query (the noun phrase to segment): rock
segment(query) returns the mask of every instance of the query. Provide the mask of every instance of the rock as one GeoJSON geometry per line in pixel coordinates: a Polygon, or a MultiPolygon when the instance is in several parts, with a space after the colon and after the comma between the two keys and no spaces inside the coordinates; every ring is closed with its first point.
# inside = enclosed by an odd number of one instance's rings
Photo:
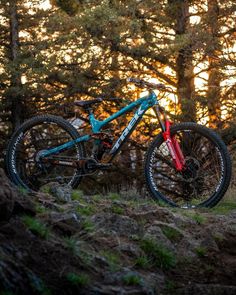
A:
{"type": "Polygon", "coordinates": [[[13,215],[20,214],[24,214],[35,215],[35,210],[33,202],[29,199],[27,195],[26,196],[17,191],[9,181],[4,172],[3,169],[0,169],[0,185],[1,183],[0,190],[0,222],[3,221],[8,221],[11,217],[13,215]]]}
{"type": "Polygon", "coordinates": [[[146,239],[150,239],[153,240],[158,244],[163,245],[170,250],[174,252],[175,252],[175,248],[173,244],[171,242],[163,233],[160,227],[156,225],[149,226],[151,227],[146,228],[144,237],[142,238],[146,239]]]}
{"type": "Polygon", "coordinates": [[[16,193],[14,189],[12,189],[7,178],[6,177],[3,170],[1,168],[0,170],[0,184],[1,182],[0,191],[0,221],[8,221],[12,214],[14,206],[14,196],[16,193]]]}
{"type": "Polygon", "coordinates": [[[129,256],[134,257],[139,257],[143,254],[140,248],[140,247],[135,244],[133,244],[129,242],[130,243],[122,243],[115,248],[117,250],[124,253],[129,256]]]}
{"type": "Polygon", "coordinates": [[[77,233],[81,228],[81,220],[78,214],[76,213],[70,212],[72,213],[65,213],[53,212],[40,217],[47,223],[59,234],[63,236],[71,236],[77,233]]]}
{"type": "Polygon", "coordinates": [[[176,290],[176,295],[190,295],[188,294],[195,295],[235,295],[236,293],[236,286],[230,286],[219,284],[190,284],[184,288],[180,289],[181,290],[176,290]]]}
{"type": "Polygon", "coordinates": [[[71,200],[72,189],[70,186],[66,185],[60,185],[59,183],[55,182],[51,182],[41,187],[40,190],[41,192],[45,193],[45,192],[50,194],[58,201],[64,203],[70,202],[71,200]]]}
{"type": "Polygon", "coordinates": [[[98,213],[91,218],[92,222],[95,224],[96,228],[103,228],[110,232],[115,232],[120,235],[123,236],[127,236],[135,234],[139,234],[141,230],[140,227],[136,221],[130,217],[117,214],[108,213],[106,214],[102,213],[98,213]]]}

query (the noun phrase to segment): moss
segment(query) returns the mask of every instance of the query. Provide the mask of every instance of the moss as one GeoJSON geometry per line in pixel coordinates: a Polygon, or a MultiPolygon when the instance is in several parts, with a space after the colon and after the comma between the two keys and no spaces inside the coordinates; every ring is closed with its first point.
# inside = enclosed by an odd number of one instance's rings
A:
{"type": "Polygon", "coordinates": [[[168,249],[162,245],[161,244],[157,244],[154,240],[150,239],[143,239],[141,242],[140,246],[141,248],[151,260],[153,264],[163,269],[169,269],[175,266],[176,264],[176,259],[173,253],[168,249]]]}
{"type": "Polygon", "coordinates": [[[33,217],[29,216],[23,216],[22,219],[24,223],[29,229],[31,231],[35,234],[39,235],[40,237],[45,239],[48,238],[49,234],[49,230],[46,226],[45,224],[44,224],[40,221],[33,217]]]}

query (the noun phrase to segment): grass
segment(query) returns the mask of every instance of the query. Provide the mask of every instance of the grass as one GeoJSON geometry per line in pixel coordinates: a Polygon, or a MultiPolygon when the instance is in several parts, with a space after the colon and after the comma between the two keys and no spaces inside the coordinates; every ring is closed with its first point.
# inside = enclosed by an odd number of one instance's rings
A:
{"type": "Polygon", "coordinates": [[[35,292],[36,294],[47,295],[51,295],[51,291],[47,287],[41,278],[37,277],[36,275],[32,273],[28,273],[28,276],[30,280],[30,284],[32,287],[36,292],[35,292]]]}
{"type": "Polygon", "coordinates": [[[162,231],[163,233],[169,240],[174,241],[178,240],[181,236],[180,232],[174,228],[168,226],[164,226],[163,228],[162,226],[162,231]]]}
{"type": "Polygon", "coordinates": [[[93,206],[89,205],[87,205],[83,207],[78,206],[76,210],[79,214],[88,216],[92,215],[95,211],[93,206]]]}
{"type": "Polygon", "coordinates": [[[120,194],[116,193],[114,193],[110,192],[107,196],[108,199],[115,201],[115,200],[119,200],[121,198],[120,194]]]}
{"type": "Polygon", "coordinates": [[[71,272],[66,275],[67,280],[73,285],[80,287],[83,287],[89,284],[89,279],[88,275],[84,274],[78,274],[71,272]]]}
{"type": "Polygon", "coordinates": [[[210,274],[214,273],[215,269],[216,268],[212,265],[205,265],[205,271],[209,274],[210,274]]]}
{"type": "Polygon", "coordinates": [[[121,207],[117,205],[113,205],[111,208],[111,212],[116,214],[120,214],[120,215],[124,213],[124,209],[121,207]]]}
{"type": "Polygon", "coordinates": [[[35,207],[37,213],[45,213],[49,211],[49,209],[48,209],[43,206],[39,204],[38,203],[35,207]]]}
{"type": "Polygon", "coordinates": [[[165,290],[167,294],[175,294],[176,290],[176,283],[174,281],[168,280],[167,280],[165,284],[165,290]]]}
{"type": "Polygon", "coordinates": [[[214,208],[210,209],[210,212],[218,214],[225,214],[229,213],[233,210],[236,210],[236,202],[232,200],[226,200],[224,201],[223,201],[216,206],[214,208]]]}
{"type": "Polygon", "coordinates": [[[75,239],[72,237],[64,237],[64,241],[65,243],[67,248],[70,249],[73,254],[77,254],[77,243],[76,239],[75,239]]]}
{"type": "Polygon", "coordinates": [[[145,255],[138,257],[135,261],[135,265],[143,269],[147,269],[151,268],[152,264],[151,263],[151,259],[149,258],[145,255]]]}
{"type": "Polygon", "coordinates": [[[197,213],[193,215],[192,218],[192,219],[198,223],[199,225],[204,224],[206,223],[207,219],[207,218],[197,213]]]}
{"type": "Polygon", "coordinates": [[[220,233],[215,233],[214,232],[213,237],[216,242],[222,242],[224,240],[224,236],[220,233]]]}
{"type": "Polygon", "coordinates": [[[44,239],[48,238],[49,234],[49,230],[46,226],[45,224],[44,224],[40,221],[33,217],[29,216],[23,216],[22,218],[23,222],[28,228],[30,231],[44,239]]]}
{"type": "Polygon", "coordinates": [[[118,254],[107,250],[102,250],[100,253],[100,255],[104,257],[109,265],[110,270],[114,272],[114,271],[118,271],[120,269],[121,265],[121,260],[118,254]]]}
{"type": "Polygon", "coordinates": [[[127,285],[132,286],[138,285],[142,285],[142,281],[141,277],[133,273],[129,273],[127,274],[122,277],[122,281],[127,285]]]}
{"type": "Polygon", "coordinates": [[[71,195],[71,199],[74,200],[81,200],[81,198],[84,194],[83,191],[79,190],[73,190],[71,195]]]}
{"type": "Polygon", "coordinates": [[[207,222],[207,218],[204,216],[198,213],[186,212],[184,212],[184,215],[188,217],[192,218],[192,220],[194,220],[197,224],[201,225],[206,223],[207,222]]]}
{"type": "Polygon", "coordinates": [[[207,249],[204,247],[200,246],[196,248],[195,247],[195,251],[198,256],[198,257],[202,258],[206,256],[207,252],[207,249]]]}
{"type": "Polygon", "coordinates": [[[157,266],[165,270],[167,270],[175,266],[176,264],[176,259],[174,253],[162,245],[156,243],[154,240],[150,239],[143,239],[141,242],[141,248],[151,260],[152,263],[157,266]]]}
{"type": "Polygon", "coordinates": [[[21,195],[26,196],[28,195],[29,191],[25,188],[21,186],[18,186],[18,189],[21,195]]]}
{"type": "Polygon", "coordinates": [[[94,230],[95,226],[94,225],[90,220],[87,219],[83,221],[82,226],[84,230],[88,232],[92,232],[94,230]]]}

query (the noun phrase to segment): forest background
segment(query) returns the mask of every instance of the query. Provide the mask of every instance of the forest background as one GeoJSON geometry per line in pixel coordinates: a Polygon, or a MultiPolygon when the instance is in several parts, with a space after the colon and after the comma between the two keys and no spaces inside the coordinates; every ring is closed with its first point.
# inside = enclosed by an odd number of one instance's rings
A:
{"type": "MultiPolygon", "coordinates": [[[[158,1],[150,0],[143,1],[131,0],[124,1],[112,0],[97,1],[55,0],[51,1],[39,0],[26,1],[22,0],[0,0],[0,151],[0,166],[4,165],[4,155],[8,141],[13,131],[25,120],[35,115],[49,113],[63,116],[67,119],[86,117],[80,110],[76,110],[69,104],[75,100],[88,99],[101,96],[109,99],[97,108],[95,114],[100,120],[117,111],[121,107],[143,95],[142,91],[126,83],[126,77],[144,78],[148,81],[165,83],[174,93],[167,93],[160,102],[167,110],[173,121],[194,121],[215,129],[220,132],[234,160],[236,152],[236,6],[235,0],[162,0],[158,1]],[[119,97],[123,100],[119,105],[109,101],[110,97],[119,97]]],[[[142,167],[145,152],[152,139],[159,131],[157,120],[151,110],[145,116],[115,163],[115,168],[108,178],[102,175],[96,180],[91,177],[87,180],[93,184],[92,188],[99,192],[113,188],[117,190],[134,188],[139,191],[143,188],[142,167]]],[[[114,122],[109,131],[114,138],[119,135],[128,121],[132,118],[132,113],[114,122]]],[[[236,183],[234,175],[232,185],[236,183]]]]}

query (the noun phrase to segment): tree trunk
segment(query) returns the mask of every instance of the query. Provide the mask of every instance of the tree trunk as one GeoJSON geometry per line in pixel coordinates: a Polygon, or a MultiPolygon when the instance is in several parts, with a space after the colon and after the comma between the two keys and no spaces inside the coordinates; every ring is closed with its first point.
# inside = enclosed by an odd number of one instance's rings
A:
{"type": "Polygon", "coordinates": [[[11,75],[11,82],[10,89],[8,98],[11,104],[11,118],[10,118],[12,125],[14,131],[21,123],[23,119],[23,99],[19,92],[22,87],[21,79],[21,75],[19,71],[19,55],[20,51],[19,44],[19,27],[17,11],[17,1],[13,0],[9,2],[10,4],[9,10],[10,14],[10,50],[12,65],[13,65],[11,75]]]}
{"type": "MultiPolygon", "coordinates": [[[[192,58],[193,60],[192,46],[189,42],[189,40],[187,40],[185,45],[180,49],[176,58],[177,87],[177,92],[179,104],[181,109],[182,117],[182,121],[196,121],[195,91],[194,80],[193,67],[192,58]]],[[[185,35],[188,31],[189,19],[188,15],[189,13],[189,4],[187,0],[177,0],[175,3],[175,7],[176,11],[175,15],[176,19],[176,23],[175,30],[176,36],[179,40],[183,40],[185,35]]]]}
{"type": "Polygon", "coordinates": [[[208,53],[209,70],[208,71],[208,90],[207,95],[208,107],[209,123],[209,127],[214,128],[219,127],[221,120],[221,111],[220,106],[221,108],[220,95],[220,84],[222,76],[219,67],[219,57],[221,47],[219,37],[216,36],[219,32],[220,28],[218,20],[219,14],[219,8],[217,0],[208,0],[208,4],[209,32],[211,38],[207,53],[208,53]]]}

